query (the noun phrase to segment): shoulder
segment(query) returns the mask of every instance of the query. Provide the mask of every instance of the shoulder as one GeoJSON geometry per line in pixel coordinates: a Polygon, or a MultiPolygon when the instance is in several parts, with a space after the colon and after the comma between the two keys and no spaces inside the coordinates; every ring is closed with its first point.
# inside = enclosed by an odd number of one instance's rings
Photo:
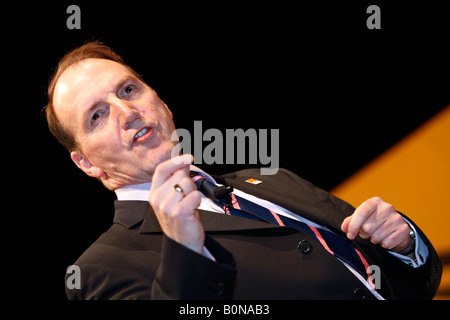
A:
{"type": "MultiPolygon", "coordinates": [[[[135,298],[146,299],[150,298],[151,283],[159,264],[161,241],[162,235],[139,234],[139,228],[130,229],[115,223],[83,252],[74,264],[79,268],[81,276],[80,283],[81,290],[72,290],[66,287],[66,293],[69,299],[124,299],[135,298]]],[[[69,274],[65,276],[67,284],[69,274]]]]}
{"type": "Polygon", "coordinates": [[[314,185],[291,171],[283,168],[278,169],[277,173],[270,175],[262,175],[260,169],[256,168],[252,168],[250,169],[246,169],[233,172],[221,176],[219,177],[227,181],[243,181],[253,179],[263,182],[277,183],[290,184],[302,184],[309,187],[313,187],[314,185]]]}
{"type": "Polygon", "coordinates": [[[141,234],[139,231],[139,226],[129,229],[119,224],[115,223],[105,232],[85,250],[74,264],[81,265],[91,264],[93,265],[116,266],[121,261],[125,260],[134,261],[137,257],[142,258],[141,254],[157,254],[161,247],[162,238],[161,234],[141,234]]]}
{"type": "Polygon", "coordinates": [[[274,192],[279,193],[284,195],[295,194],[296,197],[305,197],[305,201],[307,199],[315,198],[319,200],[330,195],[325,191],[319,188],[312,183],[302,178],[293,172],[284,168],[280,168],[276,174],[272,175],[262,175],[260,169],[254,168],[256,169],[247,169],[234,172],[220,176],[219,179],[222,183],[226,183],[246,192],[250,192],[259,190],[261,191],[274,192]]]}

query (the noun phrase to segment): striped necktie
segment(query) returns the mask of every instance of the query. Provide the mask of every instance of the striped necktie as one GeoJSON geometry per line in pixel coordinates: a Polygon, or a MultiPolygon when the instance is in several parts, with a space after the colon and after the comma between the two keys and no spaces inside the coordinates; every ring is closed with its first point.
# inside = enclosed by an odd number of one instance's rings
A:
{"type": "Polygon", "coordinates": [[[295,228],[307,234],[316,240],[323,246],[326,251],[349,264],[355,270],[361,274],[369,283],[375,291],[375,286],[371,279],[371,274],[368,269],[369,265],[367,261],[360,252],[353,245],[350,240],[329,230],[314,227],[303,222],[281,215],[258,204],[233,194],[231,186],[218,186],[204,178],[204,177],[195,172],[191,172],[191,176],[198,189],[207,197],[214,201],[218,205],[223,208],[226,214],[265,222],[287,227],[295,228]]]}

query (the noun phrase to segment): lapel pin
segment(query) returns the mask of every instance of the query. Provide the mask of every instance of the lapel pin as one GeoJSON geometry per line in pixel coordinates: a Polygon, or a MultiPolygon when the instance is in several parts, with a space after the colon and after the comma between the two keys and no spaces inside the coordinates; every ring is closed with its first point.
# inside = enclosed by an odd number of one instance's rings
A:
{"type": "Polygon", "coordinates": [[[257,185],[263,182],[263,181],[252,178],[245,180],[245,182],[250,183],[256,185],[257,185]]]}

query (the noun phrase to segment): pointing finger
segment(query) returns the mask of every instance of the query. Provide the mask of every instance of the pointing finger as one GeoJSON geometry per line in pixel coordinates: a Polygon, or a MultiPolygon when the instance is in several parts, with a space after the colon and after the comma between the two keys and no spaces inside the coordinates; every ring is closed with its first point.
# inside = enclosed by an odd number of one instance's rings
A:
{"type": "Polygon", "coordinates": [[[189,166],[193,161],[193,156],[189,154],[185,154],[187,155],[178,156],[171,159],[165,161],[158,165],[153,176],[152,181],[152,188],[159,187],[165,181],[174,173],[179,170],[183,169],[188,170],[189,166]]]}

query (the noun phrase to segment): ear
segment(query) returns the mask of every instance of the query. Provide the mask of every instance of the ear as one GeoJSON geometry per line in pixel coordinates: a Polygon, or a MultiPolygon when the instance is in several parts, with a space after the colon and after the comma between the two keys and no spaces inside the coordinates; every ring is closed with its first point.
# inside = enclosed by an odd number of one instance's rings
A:
{"type": "Polygon", "coordinates": [[[100,178],[104,176],[105,172],[91,163],[87,157],[83,154],[77,151],[72,151],[70,155],[72,160],[77,166],[79,168],[89,176],[92,177],[96,178],[100,178]]]}

